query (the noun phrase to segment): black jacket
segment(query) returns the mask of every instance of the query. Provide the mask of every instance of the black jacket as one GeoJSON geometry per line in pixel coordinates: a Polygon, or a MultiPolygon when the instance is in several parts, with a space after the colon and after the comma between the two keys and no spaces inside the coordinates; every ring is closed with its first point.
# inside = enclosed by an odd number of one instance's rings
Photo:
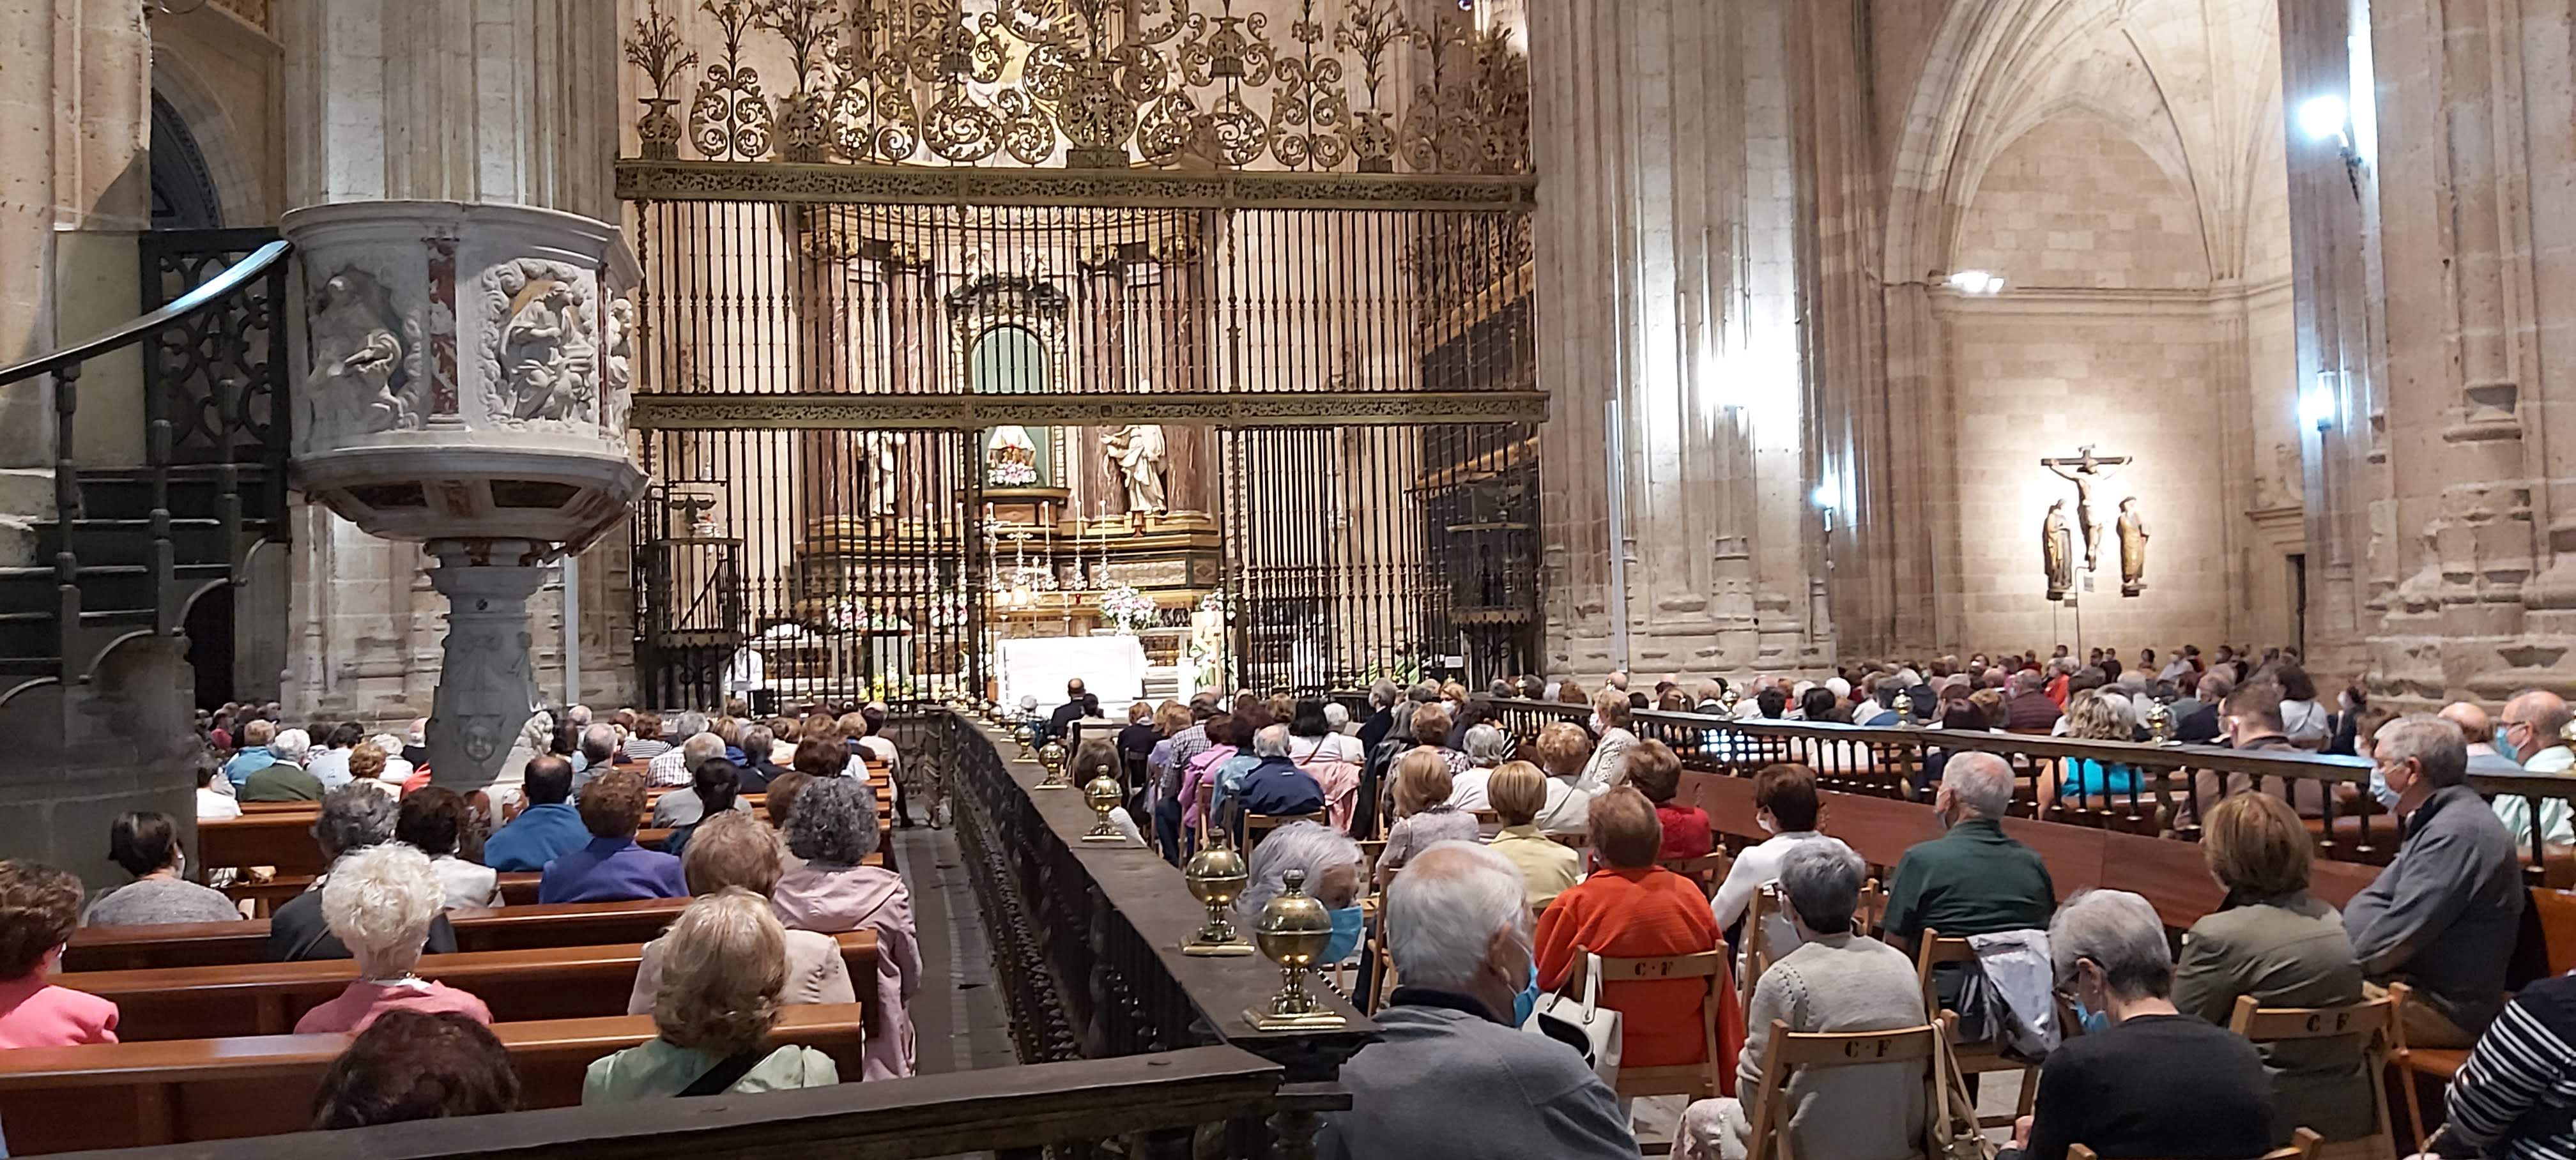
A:
{"type": "MultiPolygon", "coordinates": [[[[322,910],[322,892],[315,888],[273,909],[267,947],[267,959],[278,962],[347,959],[354,957],[341,941],[329,931],[322,910]]],[[[454,930],[443,913],[432,920],[424,946],[425,953],[438,954],[457,952],[454,930]]]]}

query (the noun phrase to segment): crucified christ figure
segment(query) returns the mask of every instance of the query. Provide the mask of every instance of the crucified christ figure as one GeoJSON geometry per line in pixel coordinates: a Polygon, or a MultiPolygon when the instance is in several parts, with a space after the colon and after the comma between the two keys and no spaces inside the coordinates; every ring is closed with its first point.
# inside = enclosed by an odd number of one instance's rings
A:
{"type": "Polygon", "coordinates": [[[2077,490],[2075,518],[2084,541],[2086,572],[2092,572],[2097,565],[2103,526],[2093,518],[2089,502],[2091,485],[2108,479],[2115,469],[2131,462],[2131,456],[2097,456],[2094,444],[2080,446],[2075,457],[2041,459],[2043,467],[2074,484],[2077,490]]]}

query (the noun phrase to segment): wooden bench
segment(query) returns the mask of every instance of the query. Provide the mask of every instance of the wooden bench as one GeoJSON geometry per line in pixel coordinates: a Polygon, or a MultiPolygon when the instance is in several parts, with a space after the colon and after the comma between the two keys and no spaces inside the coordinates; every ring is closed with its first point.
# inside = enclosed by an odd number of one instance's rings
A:
{"type": "MultiPolygon", "coordinates": [[[[52,979],[56,984],[111,1000],[120,1007],[119,1037],[129,1041],[158,1041],[288,1033],[305,1012],[339,995],[359,975],[353,960],[248,964],[224,966],[64,973],[52,979]]],[[[642,956],[641,942],[614,945],[469,952],[423,957],[416,973],[482,997],[496,1021],[623,1015],[642,956]]],[[[853,981],[874,979],[877,948],[875,933],[862,931],[837,936],[853,981]]]]}
{"type": "MultiPolygon", "coordinates": [[[[310,1127],[314,1094],[329,1063],[347,1046],[350,1035],[257,1036],[0,1051],[0,1122],[5,1122],[12,1155],[140,1146],[299,1132],[310,1127]]],[[[648,1015],[496,1023],[492,1029],[509,1051],[525,1109],[577,1106],[585,1073],[590,1062],[656,1036],[648,1015]]],[[[814,1047],[832,1055],[845,1082],[858,1079],[864,1014],[856,1004],[785,1007],[771,1042],[814,1047]]]]}
{"type": "MultiPolygon", "coordinates": [[[[655,899],[637,901],[509,906],[493,910],[451,912],[449,916],[461,952],[649,942],[687,905],[689,899],[655,899]]],[[[119,971],[231,965],[265,961],[269,922],[265,919],[230,922],[87,928],[76,931],[62,963],[65,971],[119,971]]]]}

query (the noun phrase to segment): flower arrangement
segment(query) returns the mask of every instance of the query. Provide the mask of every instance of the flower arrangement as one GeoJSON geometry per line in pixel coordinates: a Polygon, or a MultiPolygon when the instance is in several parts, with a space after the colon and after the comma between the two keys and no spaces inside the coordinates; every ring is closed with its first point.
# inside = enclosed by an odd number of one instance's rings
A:
{"type": "Polygon", "coordinates": [[[995,485],[1016,487],[1035,484],[1039,477],[1034,464],[1009,458],[994,461],[989,471],[988,482],[995,485]]]}
{"type": "Polygon", "coordinates": [[[1104,617],[1114,622],[1122,632],[1132,633],[1151,624],[1158,615],[1155,603],[1132,585],[1120,583],[1110,585],[1103,590],[1100,597],[1100,608],[1104,617]]]}

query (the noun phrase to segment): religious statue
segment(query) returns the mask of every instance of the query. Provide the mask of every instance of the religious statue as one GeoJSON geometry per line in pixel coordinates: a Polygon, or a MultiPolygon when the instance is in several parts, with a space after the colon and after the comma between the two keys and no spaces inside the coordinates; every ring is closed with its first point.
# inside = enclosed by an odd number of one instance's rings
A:
{"type": "Polygon", "coordinates": [[[355,429],[368,432],[420,428],[423,419],[417,403],[419,361],[417,330],[404,322],[381,284],[364,271],[348,269],[328,279],[316,296],[308,331],[313,367],[308,393],[316,410],[314,427],[328,429],[355,429]]]}
{"type": "Polygon", "coordinates": [[[2043,553],[2049,601],[2062,600],[2073,587],[2073,542],[2063,500],[2052,502],[2043,523],[2043,553]]]}
{"type": "Polygon", "coordinates": [[[544,259],[522,259],[495,266],[481,279],[488,312],[484,352],[494,376],[486,386],[491,419],[510,426],[581,419],[594,421],[600,361],[589,296],[575,268],[544,259]]]}
{"type": "Polygon", "coordinates": [[[1164,513],[1168,508],[1163,472],[1168,455],[1164,433],[1158,424],[1130,424],[1105,438],[1103,451],[1119,468],[1125,485],[1128,513],[1132,516],[1164,513]]]}
{"type": "Polygon", "coordinates": [[[867,514],[874,518],[888,518],[896,513],[901,448],[907,443],[908,435],[898,431],[869,431],[862,434],[863,465],[866,473],[867,514]]]}
{"type": "Polygon", "coordinates": [[[987,443],[985,453],[987,484],[1018,487],[1037,485],[1040,479],[1036,464],[1036,445],[1025,427],[1018,425],[1007,425],[996,428],[987,443]]]}
{"type": "Polygon", "coordinates": [[[2126,456],[2108,457],[2094,455],[2095,444],[2079,446],[2076,457],[2042,459],[2041,464],[2045,468],[2076,485],[2075,525],[2084,537],[2084,568],[2088,573],[2098,569],[2102,525],[2093,518],[2089,502],[2091,485],[2108,478],[2108,468],[2116,468],[2132,461],[2126,456]]]}
{"type": "Polygon", "coordinates": [[[2150,535],[2138,510],[2136,497],[2130,496],[2120,502],[2117,526],[2121,554],[2122,596],[2137,597],[2142,592],[2145,563],[2146,543],[2150,535]]]}

